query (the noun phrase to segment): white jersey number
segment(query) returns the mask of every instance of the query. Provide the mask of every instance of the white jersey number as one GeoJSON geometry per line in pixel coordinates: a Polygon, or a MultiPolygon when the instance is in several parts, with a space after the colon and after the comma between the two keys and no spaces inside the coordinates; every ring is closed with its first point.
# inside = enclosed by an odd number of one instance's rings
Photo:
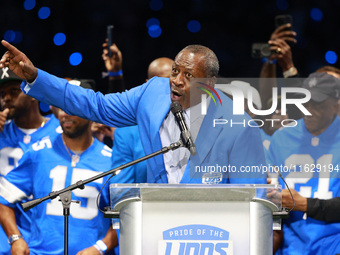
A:
{"type": "Polygon", "coordinates": [[[22,157],[23,153],[22,149],[20,148],[16,148],[6,147],[0,150],[0,175],[6,176],[9,172],[13,170],[13,168],[17,165],[20,158],[22,157]]]}
{"type": "MultiPolygon", "coordinates": [[[[80,197],[87,198],[87,202],[86,206],[81,206],[81,204],[72,203],[71,206],[70,213],[72,217],[79,219],[91,220],[98,215],[98,210],[96,204],[96,199],[99,192],[95,187],[89,186],[85,186],[84,190],[77,189],[72,191],[75,196],[80,197]]],[[[56,191],[65,188],[65,184],[67,172],[67,167],[59,165],[52,169],[50,173],[50,177],[53,181],[52,191],[56,191]]],[[[71,184],[73,184],[80,180],[84,180],[92,177],[100,173],[91,170],[74,168],[72,173],[71,184]]],[[[63,210],[61,202],[57,198],[50,201],[47,205],[46,214],[49,215],[63,216],[63,210]]],[[[93,181],[100,184],[103,182],[103,178],[93,181]]]]}
{"type": "MultiPolygon", "coordinates": [[[[295,189],[295,183],[304,184],[308,182],[312,178],[314,173],[317,172],[319,176],[318,181],[318,188],[313,197],[323,199],[328,199],[333,197],[333,192],[329,191],[330,171],[329,167],[331,166],[333,155],[331,154],[326,154],[318,158],[315,163],[313,158],[308,154],[294,154],[286,159],[285,164],[288,167],[295,166],[301,166],[301,171],[291,172],[287,175],[285,179],[289,187],[295,189]]],[[[306,186],[301,187],[299,192],[302,196],[307,197],[312,197],[312,186],[306,186]]]]}

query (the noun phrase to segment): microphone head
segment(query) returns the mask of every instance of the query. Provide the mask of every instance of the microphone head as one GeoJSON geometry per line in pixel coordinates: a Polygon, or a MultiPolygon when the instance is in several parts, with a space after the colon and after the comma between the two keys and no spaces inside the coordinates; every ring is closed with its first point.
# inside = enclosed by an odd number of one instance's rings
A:
{"type": "Polygon", "coordinates": [[[189,147],[189,150],[192,156],[196,155],[197,153],[195,145],[193,143],[193,145],[189,147]]]}
{"type": "Polygon", "coordinates": [[[173,101],[171,104],[170,109],[173,114],[175,114],[179,112],[182,112],[182,108],[181,104],[177,101],[173,101]]]}

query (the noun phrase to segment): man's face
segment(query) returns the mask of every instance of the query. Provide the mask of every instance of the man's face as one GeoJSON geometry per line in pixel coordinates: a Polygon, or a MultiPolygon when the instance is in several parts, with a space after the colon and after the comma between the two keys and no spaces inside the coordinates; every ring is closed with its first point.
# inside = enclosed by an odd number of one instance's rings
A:
{"type": "Polygon", "coordinates": [[[308,111],[313,115],[309,116],[304,116],[303,118],[307,129],[315,136],[316,136],[322,133],[333,121],[338,111],[338,104],[337,100],[331,97],[330,97],[325,100],[325,101],[318,103],[312,100],[311,100],[304,105],[308,111]]]}
{"type": "Polygon", "coordinates": [[[184,110],[190,107],[190,80],[193,78],[204,78],[207,76],[204,70],[203,54],[193,53],[186,50],[182,50],[176,57],[172,69],[170,77],[171,95],[171,101],[178,101],[181,105],[184,110]]]}
{"type": "Polygon", "coordinates": [[[83,134],[89,130],[89,127],[92,122],[88,120],[83,119],[79,117],[69,115],[63,111],[64,110],[59,109],[58,116],[59,121],[64,133],[67,137],[74,138],[81,136],[83,134]]]}
{"type": "Polygon", "coordinates": [[[7,116],[8,119],[14,119],[24,114],[28,111],[31,106],[32,98],[26,95],[21,91],[20,86],[21,82],[19,81],[11,81],[4,84],[3,83],[0,87],[0,97],[1,109],[3,110],[7,108],[9,109],[9,112],[7,116]]]}

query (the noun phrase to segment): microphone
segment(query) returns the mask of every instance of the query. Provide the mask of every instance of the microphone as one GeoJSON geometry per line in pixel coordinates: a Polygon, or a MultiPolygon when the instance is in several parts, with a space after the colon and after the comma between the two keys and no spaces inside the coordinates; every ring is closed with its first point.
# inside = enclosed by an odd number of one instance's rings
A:
{"type": "Polygon", "coordinates": [[[192,139],[191,134],[187,127],[183,114],[182,107],[178,101],[173,101],[175,102],[172,102],[170,107],[171,111],[174,115],[178,124],[179,124],[181,132],[181,138],[186,148],[188,148],[192,156],[197,154],[195,145],[192,139]]]}

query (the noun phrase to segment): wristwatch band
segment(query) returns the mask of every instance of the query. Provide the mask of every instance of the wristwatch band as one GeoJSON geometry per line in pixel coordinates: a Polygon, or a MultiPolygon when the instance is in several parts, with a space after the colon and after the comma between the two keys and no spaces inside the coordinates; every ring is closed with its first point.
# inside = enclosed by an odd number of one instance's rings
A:
{"type": "Polygon", "coordinates": [[[293,77],[291,76],[296,76],[298,72],[296,68],[294,66],[290,68],[286,71],[284,72],[283,73],[284,78],[293,77]]]}
{"type": "Polygon", "coordinates": [[[8,242],[11,246],[12,244],[12,243],[22,238],[23,238],[23,236],[18,234],[15,234],[8,237],[8,242]]]}

